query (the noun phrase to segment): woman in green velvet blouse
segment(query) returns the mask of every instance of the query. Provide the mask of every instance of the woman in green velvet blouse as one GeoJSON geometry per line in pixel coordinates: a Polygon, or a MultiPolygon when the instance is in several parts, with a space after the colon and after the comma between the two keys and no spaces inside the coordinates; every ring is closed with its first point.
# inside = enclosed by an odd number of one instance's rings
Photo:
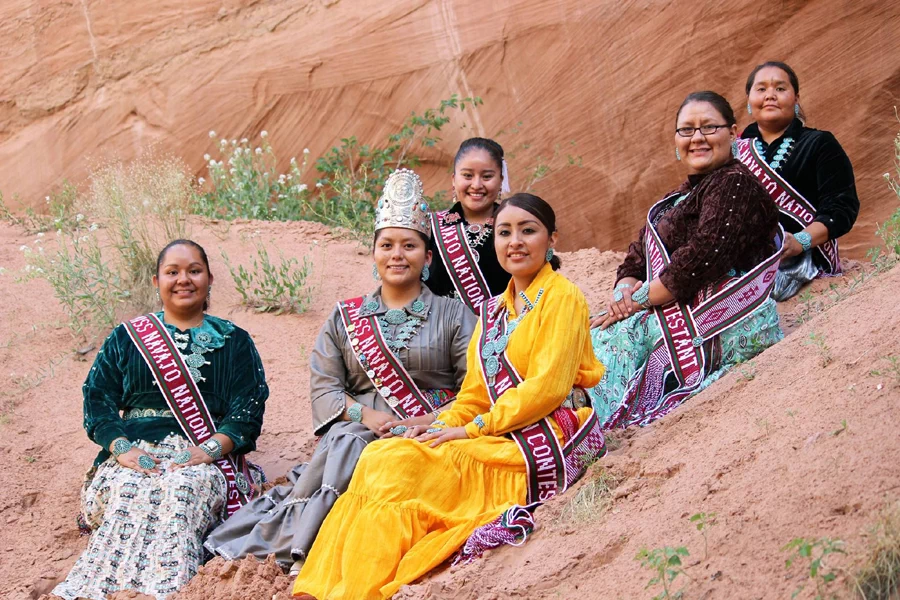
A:
{"type": "Polygon", "coordinates": [[[93,531],[90,543],[65,580],[52,593],[68,600],[76,598],[102,599],[117,590],[132,589],[161,599],[176,591],[194,575],[203,557],[202,540],[210,529],[224,518],[227,493],[226,478],[213,462],[224,455],[239,456],[253,450],[262,425],[265,402],[269,393],[260,357],[250,336],[229,321],[205,314],[213,279],[204,249],[190,240],[175,240],[160,253],[154,280],[164,310],[156,315],[168,331],[212,417],[216,433],[197,447],[187,439],[125,324],[118,326],[103,344],[83,386],[84,424],[88,437],[102,447],[82,491],[82,517],[93,531]]]}

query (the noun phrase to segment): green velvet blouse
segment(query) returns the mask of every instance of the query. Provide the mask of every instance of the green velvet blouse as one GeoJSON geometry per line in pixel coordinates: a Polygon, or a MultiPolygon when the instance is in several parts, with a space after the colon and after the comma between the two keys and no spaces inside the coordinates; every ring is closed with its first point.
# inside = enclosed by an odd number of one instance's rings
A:
{"type": "MultiPolygon", "coordinates": [[[[171,434],[185,436],[174,416],[146,416],[124,419],[123,415],[128,411],[130,417],[136,412],[132,409],[169,409],[156,384],[152,373],[121,323],[105,341],[96,358],[83,386],[84,410],[84,426],[90,439],[103,448],[94,464],[98,464],[109,456],[108,448],[116,438],[125,437],[131,441],[144,440],[155,444],[171,434]]],[[[189,354],[196,344],[208,363],[199,367],[200,378],[196,383],[214,419],[218,432],[227,435],[234,443],[234,453],[241,454],[255,450],[255,442],[261,431],[266,400],[269,394],[261,359],[249,334],[229,321],[206,314],[202,324],[185,332],[178,331],[172,324],[164,324],[172,335],[190,333],[190,343],[182,354],[189,354]]],[[[164,320],[161,312],[156,315],[164,320]]]]}

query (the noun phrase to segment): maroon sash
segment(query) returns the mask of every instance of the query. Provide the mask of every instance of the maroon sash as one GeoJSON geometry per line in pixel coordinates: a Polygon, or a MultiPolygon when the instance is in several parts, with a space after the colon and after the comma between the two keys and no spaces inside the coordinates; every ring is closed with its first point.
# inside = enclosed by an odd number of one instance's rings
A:
{"type": "MultiPolygon", "coordinates": [[[[774,285],[784,234],[780,226],[776,240],[777,251],[740,278],[727,278],[700,295],[694,306],[674,302],[653,308],[654,315],[658,321],[662,334],[655,344],[645,365],[629,382],[623,403],[603,425],[603,429],[629,426],[634,424],[645,425],[663,416],[678,406],[699,388],[704,379],[720,365],[718,335],[753,312],[768,299],[774,285]],[[665,383],[671,373],[677,380],[677,388],[666,393],[665,383]]],[[[669,195],[651,208],[645,230],[646,282],[653,280],[670,263],[669,254],[653,225],[655,215],[677,196],[669,195]]]]}
{"type": "MultiPolygon", "coordinates": [[[[160,390],[188,440],[195,445],[200,445],[216,433],[216,428],[208,408],[169,332],[154,313],[136,317],[125,323],[126,330],[150,369],[160,390]]],[[[227,486],[226,510],[229,517],[254,497],[255,491],[251,484],[251,478],[243,455],[228,454],[213,463],[226,478],[227,486]]]]}
{"type": "MultiPolygon", "coordinates": [[[[589,463],[605,452],[605,442],[597,416],[593,412],[579,429],[575,410],[559,406],[552,415],[562,430],[566,439],[565,446],[561,446],[548,417],[543,418],[535,423],[509,434],[517,444],[524,457],[529,481],[527,503],[543,502],[564,491],[582,475],[589,463]]],[[[502,328],[506,337],[507,310],[500,307],[500,295],[489,300],[482,312],[482,331],[477,345],[482,374],[493,405],[503,393],[521,383],[522,378],[508,359],[505,351],[498,354],[499,368],[493,376],[489,376],[483,349],[488,342],[488,332],[495,327],[502,328]]]]}
{"type": "MultiPolygon", "coordinates": [[[[802,228],[809,226],[814,220],[817,210],[775,170],[771,167],[759,153],[752,139],[737,139],[738,159],[754,174],[773,199],[781,212],[790,218],[802,228]]],[[[837,240],[829,240],[814,248],[813,252],[820,256],[829,267],[823,274],[830,275],[840,275],[842,271],[841,267],[837,240]]]]}
{"type": "Polygon", "coordinates": [[[386,344],[377,319],[373,316],[361,318],[360,313],[365,297],[358,297],[338,303],[344,326],[351,344],[354,355],[377,391],[400,419],[427,415],[439,407],[431,405],[426,394],[422,392],[405,369],[401,362],[386,344]]]}
{"type": "Polygon", "coordinates": [[[435,212],[430,214],[435,243],[439,253],[456,291],[465,304],[477,315],[483,302],[490,298],[490,289],[470,246],[462,223],[449,224],[443,219],[450,211],[443,211],[439,213],[435,212]]]}

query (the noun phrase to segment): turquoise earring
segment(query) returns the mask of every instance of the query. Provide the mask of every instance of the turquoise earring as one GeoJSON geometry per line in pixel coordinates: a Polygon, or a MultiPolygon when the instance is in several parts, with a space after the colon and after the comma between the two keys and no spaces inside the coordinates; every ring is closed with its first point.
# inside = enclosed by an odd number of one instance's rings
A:
{"type": "Polygon", "coordinates": [[[373,264],[372,271],[372,275],[374,280],[376,281],[380,281],[381,279],[377,269],[377,265],[373,264]]]}
{"type": "Polygon", "coordinates": [[[430,276],[430,272],[429,265],[425,264],[423,268],[421,274],[420,279],[424,282],[428,280],[430,276]]]}
{"type": "Polygon", "coordinates": [[[675,151],[675,155],[677,160],[680,161],[682,160],[679,149],[676,147],[675,151]]]}
{"type": "Polygon", "coordinates": [[[554,250],[552,247],[547,250],[545,257],[547,262],[550,262],[554,255],[554,250]]]}
{"type": "Polygon", "coordinates": [[[794,107],[794,111],[795,117],[799,117],[800,113],[800,111],[799,104],[795,104],[794,107]]]}
{"type": "Polygon", "coordinates": [[[737,144],[736,139],[732,141],[731,148],[732,153],[733,157],[737,157],[738,155],[738,148],[737,144]]]}
{"type": "Polygon", "coordinates": [[[748,115],[752,115],[752,110],[751,106],[748,101],[747,105],[747,109],[748,115]]]}

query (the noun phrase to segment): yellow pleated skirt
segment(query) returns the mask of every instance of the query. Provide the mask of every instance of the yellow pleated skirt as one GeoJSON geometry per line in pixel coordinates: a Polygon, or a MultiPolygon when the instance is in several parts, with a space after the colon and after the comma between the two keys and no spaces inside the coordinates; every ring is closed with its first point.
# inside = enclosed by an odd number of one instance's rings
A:
{"type": "MultiPolygon", "coordinates": [[[[294,595],[309,594],[320,600],[379,600],[391,597],[401,586],[413,582],[453,555],[477,528],[490,522],[512,505],[526,503],[527,479],[525,461],[516,443],[507,437],[487,436],[448,442],[434,448],[414,440],[399,438],[375,441],[363,452],[348,489],[337,501],[322,526],[293,588],[294,595]]],[[[579,421],[584,422],[591,410],[587,408],[578,411],[579,421]]],[[[558,425],[552,423],[558,438],[562,439],[558,425]]]]}

